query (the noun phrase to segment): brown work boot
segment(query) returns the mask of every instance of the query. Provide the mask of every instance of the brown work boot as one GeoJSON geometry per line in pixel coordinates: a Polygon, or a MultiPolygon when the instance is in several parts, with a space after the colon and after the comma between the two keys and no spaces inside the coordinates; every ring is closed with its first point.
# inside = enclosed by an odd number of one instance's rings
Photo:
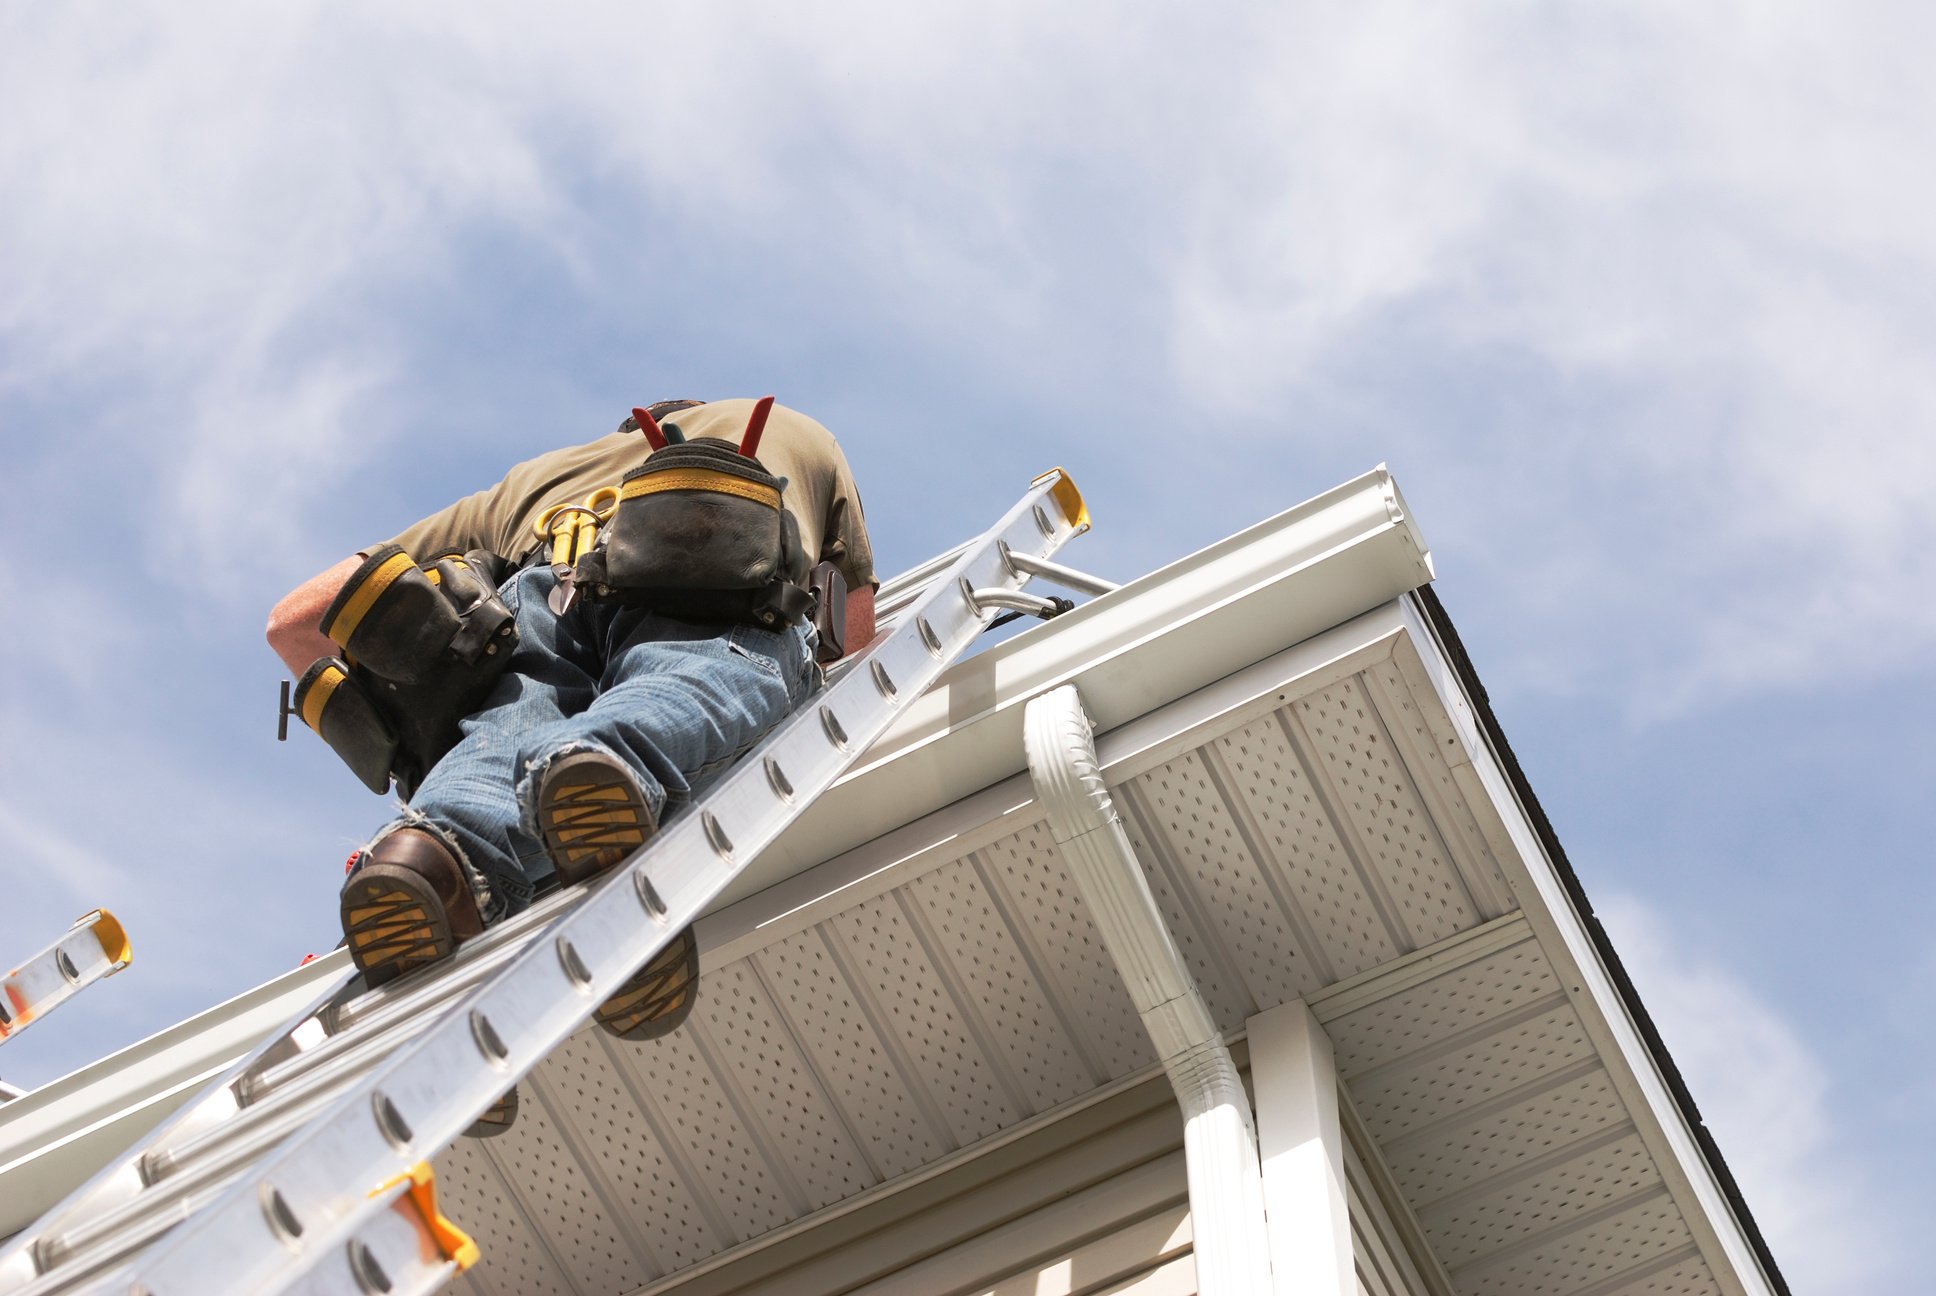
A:
{"type": "Polygon", "coordinates": [[[516,1121],[520,1107],[519,1090],[515,1085],[499,1098],[464,1131],[464,1136],[477,1139],[492,1138],[508,1130],[516,1121]]]}
{"type": "Polygon", "coordinates": [[[537,820],[545,847],[562,885],[571,885],[606,871],[633,853],[656,833],[657,822],[633,775],[618,759],[600,751],[579,751],[554,758],[545,769],[538,795],[537,820]]]}
{"type": "Polygon", "coordinates": [[[343,886],[340,902],[341,925],[353,960],[371,987],[382,985],[407,972],[447,957],[459,942],[480,934],[484,926],[464,870],[452,851],[436,835],[418,828],[401,828],[387,835],[368,851],[343,886]]]}
{"type": "MultiPolygon", "coordinates": [[[[644,845],[656,831],[656,822],[631,772],[613,756],[589,750],[557,757],[547,768],[541,782],[537,818],[544,844],[563,884],[570,885],[614,867],[644,845]]],[[[687,927],[596,1010],[594,1017],[605,1030],[628,1041],[643,1042],[672,1032],[689,1017],[696,995],[699,968],[696,941],[687,927]]]]}

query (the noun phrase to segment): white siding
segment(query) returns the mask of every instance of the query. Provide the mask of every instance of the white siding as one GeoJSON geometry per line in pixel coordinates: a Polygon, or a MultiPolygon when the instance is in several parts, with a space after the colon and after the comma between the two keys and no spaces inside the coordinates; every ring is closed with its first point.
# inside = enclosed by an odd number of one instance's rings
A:
{"type": "Polygon", "coordinates": [[[1341,1112],[1344,1140],[1344,1165],[1359,1291],[1365,1296],[1449,1296],[1450,1288],[1419,1234],[1417,1224],[1390,1185],[1389,1172],[1377,1159],[1375,1146],[1364,1134],[1360,1123],[1347,1100],[1341,1112]],[[1433,1274],[1431,1281],[1421,1271],[1420,1259],[1433,1274]]]}
{"type": "MultiPolygon", "coordinates": [[[[871,1198],[777,1239],[745,1246],[698,1272],[644,1289],[684,1296],[1105,1296],[1193,1296],[1197,1292],[1180,1120],[1167,1080],[1158,1075],[985,1154],[956,1161],[941,1174],[871,1198]]],[[[1450,1296],[1435,1260],[1423,1255],[1432,1277],[1420,1274],[1421,1234],[1403,1205],[1393,1208],[1389,1176],[1347,1105],[1345,1160],[1357,1274],[1363,1296],[1450,1296]]]]}
{"type": "Polygon", "coordinates": [[[942,1173],[862,1201],[803,1230],[729,1253],[704,1271],[645,1289],[687,1296],[846,1296],[1104,1296],[1184,1296],[1196,1292],[1180,1116],[1166,1079],[1157,1076],[985,1154],[955,1161],[942,1173]]]}

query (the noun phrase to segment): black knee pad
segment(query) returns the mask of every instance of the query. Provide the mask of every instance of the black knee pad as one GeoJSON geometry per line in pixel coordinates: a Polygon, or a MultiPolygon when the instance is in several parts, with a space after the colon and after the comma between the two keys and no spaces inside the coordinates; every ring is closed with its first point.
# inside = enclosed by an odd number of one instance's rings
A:
{"type": "Polygon", "coordinates": [[[398,735],[377,700],[355,679],[348,663],[334,657],[319,659],[308,668],[295,688],[294,707],[307,725],[319,735],[369,789],[380,794],[388,790],[398,753],[398,735]]]}
{"type": "Polygon", "coordinates": [[[400,546],[386,545],[370,553],[339,591],[322,618],[321,631],[345,649],[345,659],[324,658],[312,666],[299,686],[297,708],[367,786],[381,793],[393,776],[406,798],[461,735],[457,724],[478,707],[507,667],[517,642],[514,616],[497,592],[503,562],[483,551],[447,556],[420,567],[400,546]],[[315,719],[303,705],[305,695],[314,702],[315,719]]]}
{"type": "Polygon", "coordinates": [[[457,613],[437,586],[402,547],[391,544],[372,551],[341,588],[323,615],[320,625],[322,632],[346,651],[350,659],[383,678],[403,682],[414,680],[436,664],[460,628],[457,613]]]}

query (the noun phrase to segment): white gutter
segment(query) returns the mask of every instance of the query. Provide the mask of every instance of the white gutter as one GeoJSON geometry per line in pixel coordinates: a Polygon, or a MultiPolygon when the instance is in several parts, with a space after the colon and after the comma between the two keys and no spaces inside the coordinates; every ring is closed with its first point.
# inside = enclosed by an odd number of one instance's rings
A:
{"type": "Polygon", "coordinates": [[[1087,716],[1074,685],[1066,685],[1027,703],[1024,730],[1030,773],[1053,836],[1171,1080],[1184,1116],[1186,1164],[1199,1290],[1209,1296],[1271,1292],[1269,1252],[1256,1130],[1237,1069],[1164,923],[1105,784],[1087,716]]]}

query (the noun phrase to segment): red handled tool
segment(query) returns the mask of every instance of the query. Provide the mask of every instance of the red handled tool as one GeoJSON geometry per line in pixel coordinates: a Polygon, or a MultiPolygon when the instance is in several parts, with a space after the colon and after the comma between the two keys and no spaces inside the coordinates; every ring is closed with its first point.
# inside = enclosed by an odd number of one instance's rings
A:
{"type": "Polygon", "coordinates": [[[667,445],[666,436],[648,409],[634,406],[632,413],[641,431],[655,450],[662,449],[667,445]]]}
{"type": "Polygon", "coordinates": [[[756,454],[764,428],[771,411],[775,399],[771,394],[758,400],[750,416],[739,447],[739,454],[752,458],[756,454]]]}

